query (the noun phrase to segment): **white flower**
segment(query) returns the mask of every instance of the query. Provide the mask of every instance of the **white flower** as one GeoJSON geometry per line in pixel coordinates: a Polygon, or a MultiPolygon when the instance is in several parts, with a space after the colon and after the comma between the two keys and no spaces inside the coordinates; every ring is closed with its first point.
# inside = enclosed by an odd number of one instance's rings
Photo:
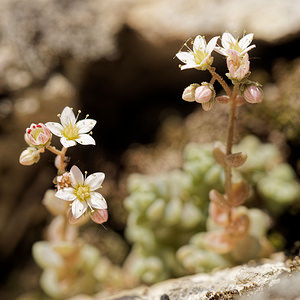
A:
{"type": "Polygon", "coordinates": [[[97,121],[92,119],[87,119],[81,120],[77,122],[77,119],[74,114],[71,108],[67,106],[65,107],[60,116],[61,124],[54,122],[50,122],[46,123],[46,125],[54,135],[60,137],[60,141],[62,145],[66,148],[74,146],[78,143],[85,145],[95,145],[95,140],[88,134],[95,125],[97,121]]]}
{"type": "Polygon", "coordinates": [[[96,192],[100,187],[105,177],[105,174],[101,172],[90,174],[85,180],[83,175],[78,167],[74,165],[70,170],[71,178],[71,186],[61,189],[56,192],[55,196],[64,200],[72,202],[72,213],[75,219],[79,218],[86,211],[89,206],[92,213],[96,209],[107,209],[107,204],[104,198],[100,193],[96,192]]]}
{"type": "Polygon", "coordinates": [[[181,70],[187,69],[194,68],[201,70],[206,70],[208,66],[210,66],[211,65],[213,61],[213,57],[211,57],[211,54],[215,47],[218,39],[219,38],[218,36],[211,39],[207,45],[205,39],[205,38],[199,35],[195,38],[195,39],[193,43],[193,50],[192,50],[188,48],[190,50],[187,52],[181,51],[176,54],[177,58],[182,61],[186,65],[181,66],[181,70]]]}
{"type": "Polygon", "coordinates": [[[230,54],[231,53],[227,50],[234,50],[238,52],[239,56],[242,56],[250,50],[256,47],[257,46],[253,45],[249,46],[253,39],[253,35],[252,33],[248,34],[238,41],[238,39],[235,39],[230,33],[226,32],[222,35],[221,41],[223,48],[218,46],[213,49],[217,52],[225,56],[229,56],[230,54]]]}

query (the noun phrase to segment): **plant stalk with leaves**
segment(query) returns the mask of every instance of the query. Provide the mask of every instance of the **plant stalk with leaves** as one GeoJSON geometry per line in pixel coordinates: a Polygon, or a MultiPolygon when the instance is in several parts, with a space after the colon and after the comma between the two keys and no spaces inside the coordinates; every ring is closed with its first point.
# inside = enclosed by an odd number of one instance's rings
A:
{"type": "Polygon", "coordinates": [[[200,103],[205,111],[211,110],[215,101],[230,105],[230,110],[227,129],[226,141],[225,145],[220,142],[216,143],[213,151],[213,155],[216,161],[224,168],[225,176],[225,190],[224,195],[214,189],[210,191],[209,196],[211,201],[209,209],[210,216],[220,229],[206,233],[205,241],[206,247],[218,253],[227,253],[235,246],[238,241],[247,235],[249,227],[249,218],[247,214],[247,210],[240,207],[246,200],[249,194],[250,189],[247,183],[243,180],[233,182],[232,169],[243,165],[247,158],[247,154],[242,152],[232,153],[232,149],[235,135],[237,115],[237,107],[245,103],[258,103],[262,101],[263,95],[260,84],[252,81],[248,79],[250,72],[250,63],[248,53],[256,45],[250,45],[253,39],[253,34],[248,34],[239,40],[235,38],[229,33],[225,32],[222,36],[221,41],[222,47],[216,45],[219,37],[214,37],[206,44],[205,38],[199,35],[194,39],[192,50],[185,42],[188,52],[180,51],[176,56],[185,64],[181,66],[181,70],[192,68],[204,71],[208,70],[212,77],[210,82],[202,82],[201,85],[196,83],[192,84],[185,89],[183,93],[183,99],[187,101],[200,103]],[[213,51],[226,56],[227,67],[229,72],[225,74],[232,82],[233,87],[231,89],[226,81],[217,73],[215,68],[212,67],[213,59],[211,55],[213,51]],[[214,86],[215,81],[219,83],[225,92],[225,95],[216,97],[214,86]]]}

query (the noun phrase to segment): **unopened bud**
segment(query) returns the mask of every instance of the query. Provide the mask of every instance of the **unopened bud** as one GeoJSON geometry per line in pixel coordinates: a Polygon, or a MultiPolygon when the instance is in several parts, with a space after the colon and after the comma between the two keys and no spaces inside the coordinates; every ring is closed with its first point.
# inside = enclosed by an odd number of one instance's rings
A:
{"type": "Polygon", "coordinates": [[[40,150],[37,149],[33,147],[29,147],[21,153],[19,160],[20,164],[27,166],[32,165],[38,162],[40,158],[40,150]]]}
{"type": "Polygon", "coordinates": [[[227,164],[231,167],[236,168],[244,164],[247,158],[247,154],[243,152],[238,152],[240,153],[237,153],[226,155],[225,160],[227,164]]]}
{"type": "Polygon", "coordinates": [[[107,209],[97,209],[92,212],[91,211],[90,217],[95,223],[100,224],[101,224],[107,221],[108,219],[108,214],[107,209]]]}
{"type": "Polygon", "coordinates": [[[211,88],[207,85],[204,85],[197,87],[195,91],[195,101],[202,104],[210,101],[213,95],[213,92],[211,88]]]}
{"type": "Polygon", "coordinates": [[[45,124],[41,123],[36,124],[32,123],[30,127],[26,129],[26,132],[24,138],[26,142],[27,142],[29,146],[40,147],[45,147],[50,144],[50,143],[52,136],[51,132],[45,124]]]}
{"type": "Polygon", "coordinates": [[[193,84],[192,84],[185,88],[185,89],[182,95],[182,99],[186,101],[191,102],[195,101],[195,91],[197,87],[200,87],[200,85],[195,83],[193,84]]]}
{"type": "Polygon", "coordinates": [[[263,98],[263,92],[261,88],[255,85],[249,85],[245,90],[243,94],[244,99],[248,102],[251,103],[258,103],[262,102],[263,98]]]}
{"type": "Polygon", "coordinates": [[[229,72],[229,76],[226,74],[231,80],[236,80],[240,81],[249,75],[249,65],[250,67],[249,57],[247,53],[245,55],[241,56],[239,55],[238,51],[230,49],[231,50],[228,50],[229,55],[227,57],[227,65],[229,72]]]}

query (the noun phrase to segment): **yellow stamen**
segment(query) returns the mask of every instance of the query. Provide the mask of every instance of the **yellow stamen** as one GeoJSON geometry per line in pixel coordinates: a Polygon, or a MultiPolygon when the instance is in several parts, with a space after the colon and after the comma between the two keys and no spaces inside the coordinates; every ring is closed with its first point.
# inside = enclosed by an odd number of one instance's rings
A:
{"type": "Polygon", "coordinates": [[[76,188],[74,193],[81,202],[85,201],[90,198],[90,190],[89,186],[83,185],[78,185],[76,188]]]}
{"type": "Polygon", "coordinates": [[[71,123],[65,127],[62,133],[67,139],[72,140],[77,139],[79,137],[78,128],[74,125],[72,125],[71,123]]]}

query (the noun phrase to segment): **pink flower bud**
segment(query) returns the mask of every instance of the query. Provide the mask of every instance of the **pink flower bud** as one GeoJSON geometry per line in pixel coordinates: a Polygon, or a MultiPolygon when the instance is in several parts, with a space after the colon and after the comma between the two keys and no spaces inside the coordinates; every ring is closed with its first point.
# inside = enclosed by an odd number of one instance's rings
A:
{"type": "Polygon", "coordinates": [[[27,166],[32,165],[38,162],[40,158],[40,153],[41,151],[33,147],[29,147],[21,153],[19,160],[20,164],[27,166]]]}
{"type": "Polygon", "coordinates": [[[199,84],[192,84],[185,88],[185,89],[182,95],[182,99],[186,101],[191,102],[195,101],[195,92],[196,88],[200,86],[199,84]]]}
{"type": "Polygon", "coordinates": [[[249,85],[245,90],[243,96],[246,101],[250,103],[258,103],[262,102],[263,98],[263,93],[262,89],[254,85],[249,85]]]}
{"type": "Polygon", "coordinates": [[[101,224],[107,221],[108,219],[108,214],[107,209],[97,209],[92,212],[91,211],[90,217],[95,223],[100,224],[101,224]]]}
{"type": "Polygon", "coordinates": [[[51,132],[45,124],[41,123],[36,124],[32,123],[30,127],[26,129],[26,132],[24,138],[26,142],[27,142],[29,146],[41,147],[45,147],[46,145],[50,143],[52,136],[51,132]]]}
{"type": "Polygon", "coordinates": [[[195,91],[195,101],[199,103],[205,103],[210,101],[213,95],[213,92],[208,85],[204,85],[197,87],[195,91]]]}
{"type": "Polygon", "coordinates": [[[232,79],[240,81],[246,77],[249,72],[250,63],[249,61],[249,57],[247,53],[240,57],[238,52],[234,50],[228,50],[229,56],[227,56],[227,60],[226,61],[230,76],[230,79],[232,79]]]}

